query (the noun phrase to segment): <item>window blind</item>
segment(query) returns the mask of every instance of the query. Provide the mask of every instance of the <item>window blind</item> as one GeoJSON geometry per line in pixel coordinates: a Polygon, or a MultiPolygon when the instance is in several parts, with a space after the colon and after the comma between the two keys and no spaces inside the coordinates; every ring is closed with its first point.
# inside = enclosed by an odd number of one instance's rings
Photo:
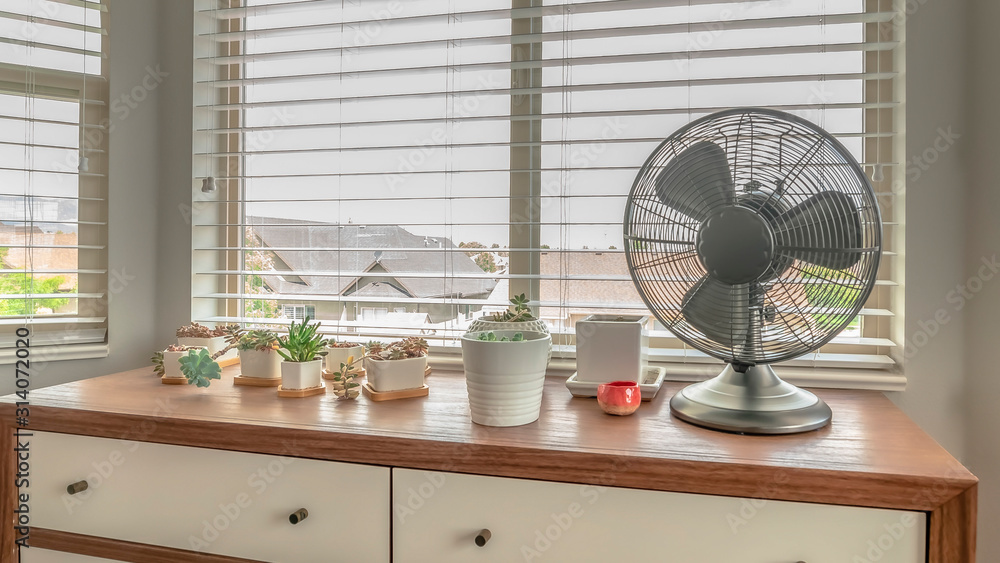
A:
{"type": "MultiPolygon", "coordinates": [[[[559,356],[573,357],[573,323],[591,313],[645,313],[625,265],[621,226],[626,196],[642,163],[657,144],[681,126],[714,111],[739,106],[763,106],[788,111],[816,122],[839,138],[871,174],[882,204],[887,249],[877,287],[856,322],[828,346],[790,365],[829,367],[893,368],[898,335],[894,312],[899,304],[895,178],[901,178],[894,124],[901,94],[895,51],[899,34],[891,2],[863,0],[797,2],[702,0],[515,0],[493,1],[417,0],[409,2],[210,0],[197,3],[196,187],[212,176],[219,189],[210,195],[196,189],[194,317],[201,322],[288,323],[287,305],[311,304],[327,330],[355,340],[422,333],[439,346],[451,346],[473,318],[503,308],[510,296],[524,293],[553,332],[559,356]]],[[[712,362],[651,321],[655,361],[712,362]]]]}
{"type": "Polygon", "coordinates": [[[108,7],[101,0],[9,0],[0,9],[0,362],[13,362],[18,339],[28,330],[33,360],[93,357],[106,354],[106,174],[108,94],[107,83],[108,7]]]}

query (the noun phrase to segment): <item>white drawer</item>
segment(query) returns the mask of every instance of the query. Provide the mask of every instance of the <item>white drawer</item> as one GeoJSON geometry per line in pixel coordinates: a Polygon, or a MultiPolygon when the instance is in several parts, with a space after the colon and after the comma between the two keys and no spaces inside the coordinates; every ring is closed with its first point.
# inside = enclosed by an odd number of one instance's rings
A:
{"type": "Polygon", "coordinates": [[[119,563],[121,562],[108,559],[92,557],[47,550],[36,548],[20,549],[20,563],[119,563]]]}
{"type": "Polygon", "coordinates": [[[921,513],[647,491],[393,469],[394,555],[395,563],[427,563],[529,562],[664,561],[692,563],[850,563],[874,561],[881,563],[920,563],[924,561],[925,515],[921,513]],[[474,543],[481,529],[488,529],[492,536],[483,548],[474,543]]]}
{"type": "Polygon", "coordinates": [[[389,562],[390,480],[388,468],[105,439],[38,432],[31,440],[30,508],[33,526],[129,541],[273,562],[389,562]],[[68,484],[87,479],[89,490],[71,496],[65,491],[68,484]],[[289,522],[289,515],[301,508],[308,509],[308,517],[294,526],[289,522]]]}

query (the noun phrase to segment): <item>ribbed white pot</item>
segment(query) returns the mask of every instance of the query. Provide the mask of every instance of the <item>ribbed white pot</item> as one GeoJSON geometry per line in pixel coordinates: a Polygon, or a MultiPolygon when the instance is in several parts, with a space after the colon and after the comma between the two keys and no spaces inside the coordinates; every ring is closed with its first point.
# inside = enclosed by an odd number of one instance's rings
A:
{"type": "Polygon", "coordinates": [[[397,360],[375,360],[369,357],[365,357],[364,364],[367,375],[367,382],[375,392],[386,392],[418,388],[424,386],[424,376],[427,364],[427,356],[397,360]]]}
{"type": "Polygon", "coordinates": [[[346,364],[348,359],[353,356],[355,362],[364,356],[364,346],[359,344],[351,347],[327,347],[328,354],[325,358],[325,368],[328,372],[332,373],[340,371],[340,367],[342,363],[346,364]]]}
{"type": "Polygon", "coordinates": [[[462,353],[473,423],[489,426],[505,427],[524,425],[539,419],[548,353],[551,345],[551,336],[545,333],[507,330],[494,332],[498,338],[511,338],[516,332],[522,332],[525,340],[516,342],[478,341],[479,332],[466,333],[462,338],[462,353]]]}
{"type": "MultiPolygon", "coordinates": [[[[226,336],[217,336],[219,337],[207,338],[179,337],[177,340],[179,345],[189,346],[206,347],[210,354],[214,354],[226,347],[226,336]]],[[[233,359],[238,356],[238,351],[234,348],[216,359],[216,361],[221,361],[233,359]]]]}
{"type": "Polygon", "coordinates": [[[282,357],[274,350],[259,350],[252,349],[239,351],[241,377],[245,377],[274,379],[281,376],[281,367],[282,357]]]}
{"type": "MultiPolygon", "coordinates": [[[[481,318],[473,321],[469,326],[467,332],[506,331],[527,333],[528,332],[536,332],[545,334],[549,334],[547,326],[545,322],[540,320],[520,322],[499,322],[481,318]]],[[[550,337],[546,359],[546,366],[551,359],[552,348],[550,337]]]]}
{"type": "Polygon", "coordinates": [[[288,390],[310,389],[321,386],[322,381],[322,358],[307,362],[295,362],[281,361],[280,365],[281,375],[281,388],[288,390]]]}

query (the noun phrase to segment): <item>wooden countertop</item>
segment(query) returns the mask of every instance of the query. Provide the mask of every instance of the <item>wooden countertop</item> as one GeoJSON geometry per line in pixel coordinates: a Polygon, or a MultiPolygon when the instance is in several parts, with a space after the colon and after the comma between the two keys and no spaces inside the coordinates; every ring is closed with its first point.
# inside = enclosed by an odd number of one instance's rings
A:
{"type": "MultiPolygon", "coordinates": [[[[339,401],[332,394],[302,399],[280,399],[273,388],[234,387],[231,380],[239,367],[230,367],[208,388],[162,385],[148,368],[31,391],[31,429],[183,445],[412,468],[673,491],[931,511],[976,485],[977,479],[879,392],[816,390],[835,412],[832,425],[818,431],[790,436],[739,436],[699,428],[670,417],[668,398],[684,384],[667,382],[654,401],[644,404],[633,417],[615,417],[604,414],[593,399],[573,398],[558,377],[547,380],[540,420],[518,428],[487,428],[471,423],[464,379],[460,372],[429,375],[430,397],[378,403],[365,400],[339,401]]],[[[0,398],[0,416],[6,424],[13,424],[13,396],[0,398]]]]}

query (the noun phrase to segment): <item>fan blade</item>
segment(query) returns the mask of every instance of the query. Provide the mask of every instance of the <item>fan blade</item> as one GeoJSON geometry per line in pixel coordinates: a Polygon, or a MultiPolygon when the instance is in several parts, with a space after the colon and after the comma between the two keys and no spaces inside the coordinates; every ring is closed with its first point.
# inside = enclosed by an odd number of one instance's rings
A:
{"type": "Polygon", "coordinates": [[[824,191],[809,198],[780,217],[775,233],[782,254],[829,269],[847,269],[859,262],[862,256],[860,249],[864,238],[859,211],[851,198],[840,192],[824,191]]]}
{"type": "Polygon", "coordinates": [[[659,199],[666,205],[700,222],[705,220],[715,209],[732,204],[735,197],[735,189],[725,151],[715,143],[707,142],[700,142],[683,151],[665,166],[655,179],[655,192],[659,199]]]}
{"type": "Polygon", "coordinates": [[[714,341],[731,348],[741,344],[746,340],[749,327],[750,307],[749,284],[728,285],[706,275],[699,280],[685,295],[682,304],[681,311],[687,322],[714,341]]]}

